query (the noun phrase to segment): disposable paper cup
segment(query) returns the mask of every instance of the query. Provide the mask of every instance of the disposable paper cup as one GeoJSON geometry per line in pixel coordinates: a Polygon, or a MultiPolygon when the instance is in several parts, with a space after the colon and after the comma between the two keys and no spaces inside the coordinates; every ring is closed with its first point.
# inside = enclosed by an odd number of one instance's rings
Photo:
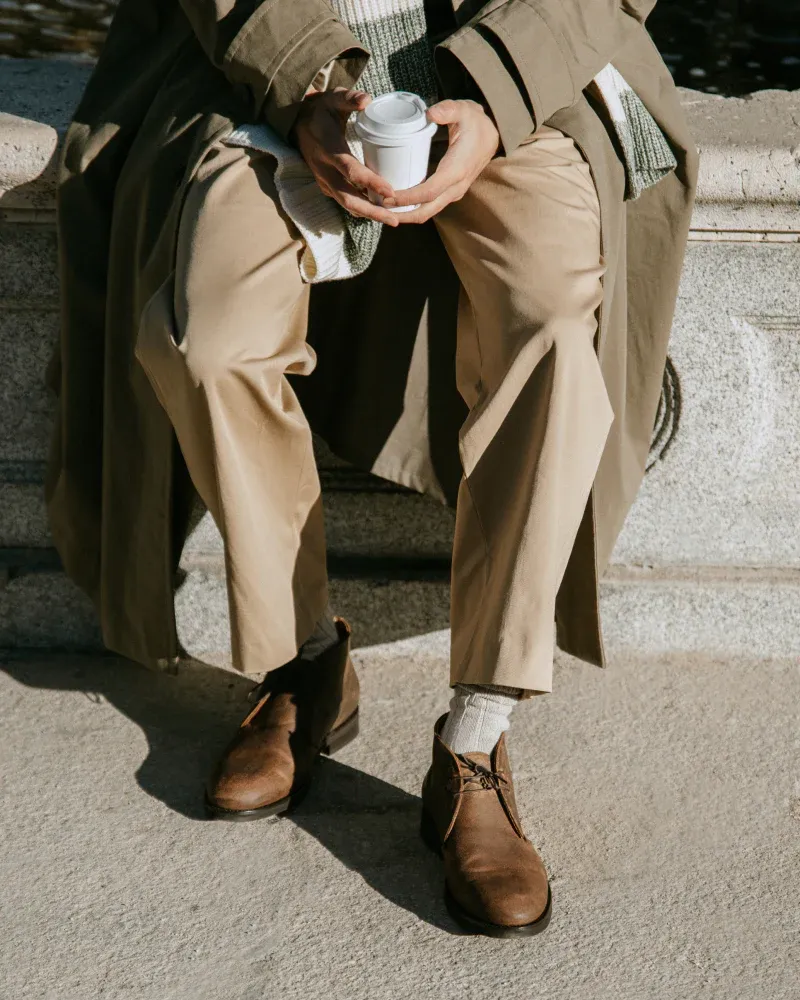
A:
{"type": "MultiPolygon", "coordinates": [[[[362,141],[365,163],[369,168],[387,180],[397,192],[421,183],[426,177],[432,137],[438,127],[426,118],[426,103],[417,95],[399,91],[385,94],[376,98],[357,115],[355,126],[357,136],[362,141]]],[[[413,205],[390,209],[395,212],[408,212],[419,206],[413,205]]],[[[380,203],[380,198],[373,196],[372,201],[380,203]]]]}

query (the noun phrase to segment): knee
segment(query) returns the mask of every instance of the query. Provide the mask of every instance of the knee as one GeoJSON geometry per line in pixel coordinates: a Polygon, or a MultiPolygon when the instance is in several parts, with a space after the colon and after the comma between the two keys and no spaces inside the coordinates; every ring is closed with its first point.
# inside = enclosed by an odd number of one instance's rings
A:
{"type": "Polygon", "coordinates": [[[174,300],[174,278],[171,277],[145,305],[140,322],[135,351],[136,357],[152,380],[166,382],[188,377],[196,385],[219,382],[230,376],[237,364],[236,354],[229,328],[215,309],[192,310],[185,323],[179,323],[176,318],[174,300]]]}
{"type": "Polygon", "coordinates": [[[151,380],[187,379],[195,387],[218,385],[244,375],[277,384],[283,374],[310,374],[316,363],[316,355],[306,341],[305,314],[301,308],[288,315],[270,315],[270,308],[254,309],[234,296],[203,296],[201,301],[176,305],[172,276],[145,305],[141,319],[135,353],[151,380]]]}
{"type": "MultiPolygon", "coordinates": [[[[569,282],[554,280],[547,291],[538,295],[533,303],[528,302],[527,306],[541,322],[555,330],[581,331],[586,335],[593,336],[597,325],[597,315],[603,299],[603,278],[606,266],[600,263],[595,266],[584,268],[571,274],[569,282]]],[[[524,312],[522,303],[517,303],[524,312]]]]}
{"type": "Polygon", "coordinates": [[[146,303],[141,313],[134,350],[135,356],[151,380],[156,383],[171,361],[174,328],[173,311],[173,301],[174,279],[171,275],[146,303]]]}
{"type": "Polygon", "coordinates": [[[587,276],[581,283],[581,287],[571,289],[570,293],[555,297],[549,301],[537,301],[533,321],[527,324],[522,339],[538,341],[541,349],[552,350],[565,361],[576,355],[582,356],[587,349],[593,349],[598,326],[599,311],[603,294],[599,274],[591,279],[587,276]]]}
{"type": "Polygon", "coordinates": [[[583,356],[587,349],[593,351],[597,325],[595,312],[582,315],[567,311],[557,311],[549,316],[544,327],[546,339],[556,354],[566,361],[575,356],[583,356]]]}
{"type": "Polygon", "coordinates": [[[316,364],[316,355],[306,342],[305,335],[271,322],[268,315],[242,315],[240,311],[232,310],[212,310],[189,316],[181,340],[174,348],[191,382],[196,387],[218,385],[236,379],[259,380],[263,387],[277,386],[285,374],[310,374],[316,364]]]}
{"type": "Polygon", "coordinates": [[[525,354],[536,360],[551,352],[566,362],[575,355],[582,356],[587,349],[593,350],[597,326],[599,298],[596,302],[586,301],[582,302],[562,300],[546,307],[540,302],[534,316],[522,314],[515,329],[511,324],[512,333],[509,345],[512,355],[525,354]]]}
{"type": "Polygon", "coordinates": [[[177,359],[184,369],[191,383],[196,386],[208,386],[223,383],[235,376],[236,371],[240,364],[236,351],[224,327],[218,327],[214,336],[214,330],[208,331],[194,323],[190,323],[182,339],[175,346],[177,359]]]}

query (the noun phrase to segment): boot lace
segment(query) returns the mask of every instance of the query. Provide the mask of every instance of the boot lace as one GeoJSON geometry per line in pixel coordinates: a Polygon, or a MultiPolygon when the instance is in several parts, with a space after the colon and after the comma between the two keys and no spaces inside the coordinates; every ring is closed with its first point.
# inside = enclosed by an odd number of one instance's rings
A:
{"type": "Polygon", "coordinates": [[[468,767],[471,773],[467,774],[461,774],[461,791],[475,791],[489,789],[499,791],[501,783],[506,785],[509,781],[505,778],[503,770],[491,770],[465,757],[460,757],[462,763],[468,767]]]}

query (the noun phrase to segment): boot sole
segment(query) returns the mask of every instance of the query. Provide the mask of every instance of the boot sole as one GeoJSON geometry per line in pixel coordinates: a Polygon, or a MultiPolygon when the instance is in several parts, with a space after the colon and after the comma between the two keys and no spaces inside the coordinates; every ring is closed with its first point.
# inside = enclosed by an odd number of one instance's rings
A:
{"type": "MultiPolygon", "coordinates": [[[[533,936],[542,932],[549,925],[552,913],[552,898],[549,883],[547,902],[543,913],[533,922],[523,925],[501,925],[478,919],[471,914],[454,898],[445,881],[444,901],[449,914],[461,929],[473,934],[479,934],[496,938],[512,938],[533,936]]],[[[421,837],[427,847],[440,857],[442,856],[442,847],[434,824],[429,815],[423,810],[420,831],[421,837]]]]}
{"type": "MultiPolygon", "coordinates": [[[[311,781],[308,781],[284,798],[257,808],[244,810],[229,810],[212,802],[206,793],[204,801],[207,817],[213,819],[219,819],[234,822],[244,822],[287,814],[299,805],[310,789],[311,781]]],[[[357,737],[360,728],[358,708],[354,713],[338,727],[330,732],[320,748],[319,754],[333,755],[357,737]]]]}

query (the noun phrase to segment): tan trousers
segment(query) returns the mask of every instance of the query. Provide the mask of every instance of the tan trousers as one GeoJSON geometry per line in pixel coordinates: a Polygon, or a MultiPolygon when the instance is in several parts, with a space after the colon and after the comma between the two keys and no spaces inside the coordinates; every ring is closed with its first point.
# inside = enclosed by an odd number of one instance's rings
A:
{"type": "MultiPolygon", "coordinates": [[[[495,683],[541,692],[551,690],[555,600],[613,417],[593,345],[602,290],[599,204],[589,169],[571,139],[544,125],[512,155],[493,160],[461,201],[447,207],[435,220],[463,287],[456,364],[457,385],[470,410],[459,440],[464,473],[458,499],[452,575],[452,683],[495,683]]],[[[136,352],[173,424],[194,483],[224,537],[234,665],[246,673],[261,673],[290,660],[322,614],[327,598],[322,508],[309,427],[285,373],[309,374],[316,358],[305,339],[308,293],[298,274],[298,234],[278,205],[269,155],[221,145],[204,161],[189,191],[182,216],[175,273],[143,323],[136,352]]]]}

